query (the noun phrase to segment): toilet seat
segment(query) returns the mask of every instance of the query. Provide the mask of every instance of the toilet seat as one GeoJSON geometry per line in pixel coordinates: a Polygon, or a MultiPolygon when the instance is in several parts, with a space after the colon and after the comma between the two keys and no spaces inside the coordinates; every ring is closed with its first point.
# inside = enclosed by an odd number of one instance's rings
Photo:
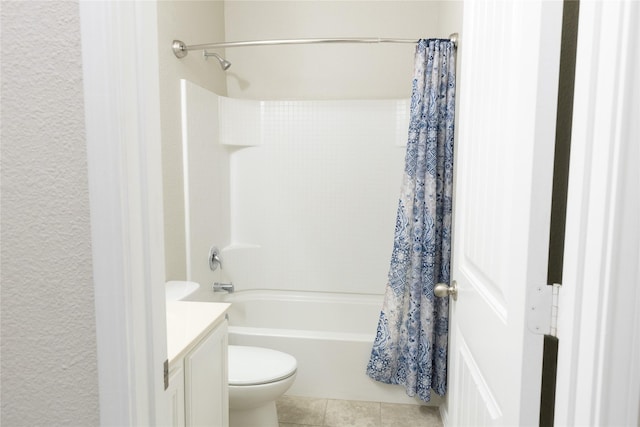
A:
{"type": "Polygon", "coordinates": [[[265,384],[276,382],[292,376],[296,372],[297,366],[297,360],[292,356],[282,352],[266,348],[245,346],[228,345],[228,374],[229,378],[228,382],[230,386],[245,386],[265,384]]]}

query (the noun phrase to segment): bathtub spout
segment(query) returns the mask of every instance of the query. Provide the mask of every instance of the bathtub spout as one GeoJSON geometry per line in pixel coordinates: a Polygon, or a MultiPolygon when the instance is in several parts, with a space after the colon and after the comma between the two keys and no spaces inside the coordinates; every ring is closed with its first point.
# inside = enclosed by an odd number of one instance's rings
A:
{"type": "Polygon", "coordinates": [[[214,282],[213,286],[212,287],[213,292],[220,292],[225,291],[229,293],[235,292],[234,291],[234,287],[233,283],[226,283],[214,282]]]}

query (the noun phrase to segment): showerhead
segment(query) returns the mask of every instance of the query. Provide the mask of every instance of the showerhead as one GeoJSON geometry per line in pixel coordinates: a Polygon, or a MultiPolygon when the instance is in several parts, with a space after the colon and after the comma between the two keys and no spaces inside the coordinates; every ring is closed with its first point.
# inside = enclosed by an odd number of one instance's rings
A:
{"type": "Polygon", "coordinates": [[[214,57],[218,60],[222,70],[227,70],[232,64],[228,61],[219,55],[219,54],[211,52],[203,51],[203,55],[206,60],[210,57],[214,57]]]}

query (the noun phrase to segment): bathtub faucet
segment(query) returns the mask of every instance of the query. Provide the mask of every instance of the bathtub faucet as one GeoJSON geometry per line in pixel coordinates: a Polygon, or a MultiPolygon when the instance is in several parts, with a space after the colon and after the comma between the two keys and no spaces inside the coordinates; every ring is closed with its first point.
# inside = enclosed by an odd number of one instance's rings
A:
{"type": "Polygon", "coordinates": [[[225,291],[229,293],[235,292],[234,291],[234,287],[233,283],[226,283],[214,282],[213,286],[212,287],[213,292],[218,292],[225,291]]]}

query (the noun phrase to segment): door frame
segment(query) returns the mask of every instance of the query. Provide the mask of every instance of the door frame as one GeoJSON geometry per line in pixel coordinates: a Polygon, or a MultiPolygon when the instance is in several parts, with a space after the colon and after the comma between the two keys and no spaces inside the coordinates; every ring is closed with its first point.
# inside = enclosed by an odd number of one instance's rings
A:
{"type": "Polygon", "coordinates": [[[164,252],[159,90],[158,38],[156,1],[133,1],[121,2],[79,0],[84,94],[95,301],[100,417],[100,425],[168,425],[168,411],[164,402],[164,362],[167,358],[166,341],[164,282],[164,252]]]}
{"type": "Polygon", "coordinates": [[[640,5],[630,0],[617,2],[581,2],[579,19],[572,140],[562,289],[560,293],[558,315],[558,331],[559,343],[555,425],[637,425],[639,420],[640,392],[640,259],[640,181],[638,172],[640,131],[638,102],[640,91],[637,75],[640,70],[640,32],[636,24],[640,19],[640,5]]]}

